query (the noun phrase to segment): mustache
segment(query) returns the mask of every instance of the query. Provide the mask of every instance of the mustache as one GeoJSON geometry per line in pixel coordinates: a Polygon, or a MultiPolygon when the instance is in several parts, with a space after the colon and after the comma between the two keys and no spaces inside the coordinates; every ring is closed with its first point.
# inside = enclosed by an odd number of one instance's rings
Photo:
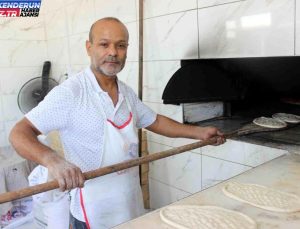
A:
{"type": "Polygon", "coordinates": [[[106,62],[115,62],[120,63],[120,61],[117,57],[109,56],[103,61],[106,62]]]}

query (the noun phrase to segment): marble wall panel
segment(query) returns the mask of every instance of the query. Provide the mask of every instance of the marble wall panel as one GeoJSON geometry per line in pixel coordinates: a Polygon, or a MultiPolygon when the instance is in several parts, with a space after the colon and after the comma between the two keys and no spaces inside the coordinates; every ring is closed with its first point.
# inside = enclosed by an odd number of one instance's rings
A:
{"type": "Polygon", "coordinates": [[[204,189],[214,185],[246,171],[252,168],[252,167],[239,164],[226,161],[206,156],[202,155],[202,189],[204,189]]]}
{"type": "Polygon", "coordinates": [[[198,58],[198,43],[197,14],[196,10],[193,10],[149,19],[144,20],[144,60],[172,60],[189,59],[198,58]]]}
{"type": "Polygon", "coordinates": [[[159,16],[173,13],[185,11],[197,8],[197,0],[188,0],[184,1],[180,0],[168,0],[162,1],[158,4],[157,0],[146,0],[148,1],[144,1],[144,18],[156,17],[159,16]]]}
{"type": "MultiPolygon", "coordinates": [[[[193,153],[188,151],[183,153],[162,159],[154,161],[150,163],[150,170],[149,177],[150,177],[165,184],[190,193],[201,191],[201,155],[193,153]]],[[[148,142],[148,149],[151,154],[152,153],[159,152],[172,149],[172,147],[167,146],[159,144],[152,142],[148,142]]]]}
{"type": "Polygon", "coordinates": [[[199,33],[200,58],[233,57],[262,56],[288,56],[294,54],[294,1],[284,0],[269,1],[265,0],[254,0],[250,1],[243,1],[201,9],[198,10],[199,33]],[[212,18],[211,15],[217,15],[212,18]]]}
{"type": "Polygon", "coordinates": [[[150,206],[152,209],[156,209],[172,203],[179,200],[191,195],[191,194],[175,188],[160,182],[153,179],[149,179],[150,191],[150,206]]]}

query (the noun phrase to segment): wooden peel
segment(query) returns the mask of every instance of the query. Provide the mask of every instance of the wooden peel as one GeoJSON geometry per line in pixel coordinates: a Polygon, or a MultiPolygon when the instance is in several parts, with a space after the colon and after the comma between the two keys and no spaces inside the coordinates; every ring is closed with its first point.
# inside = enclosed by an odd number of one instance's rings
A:
{"type": "MultiPolygon", "coordinates": [[[[175,148],[157,153],[152,154],[135,159],[126,161],[116,164],[110,166],[104,167],[84,173],[85,180],[89,180],[97,177],[112,173],[129,168],[154,161],[160,159],[178,154],[198,148],[205,146],[210,145],[214,143],[216,139],[212,138],[207,140],[194,143],[175,148]]],[[[33,186],[19,190],[0,194],[0,204],[3,203],[30,196],[58,188],[59,186],[58,182],[56,180],[48,182],[39,185],[33,186]]],[[[225,138],[231,138],[235,136],[240,136],[254,133],[279,130],[280,129],[275,129],[258,126],[252,123],[250,123],[245,125],[241,128],[237,130],[231,132],[224,135],[225,138]]],[[[281,128],[280,130],[287,129],[285,128],[281,128]]]]}
{"type": "MultiPolygon", "coordinates": [[[[98,169],[83,173],[86,180],[92,179],[101,176],[112,173],[129,168],[146,163],[174,155],[188,151],[205,146],[213,144],[216,140],[215,137],[207,140],[197,142],[179,147],[157,153],[152,154],[135,159],[129,160],[109,166],[100,168],[98,169]]],[[[0,204],[22,198],[30,196],[43,192],[59,188],[59,183],[56,180],[48,182],[39,185],[33,186],[15,191],[0,194],[0,204]]],[[[230,138],[237,134],[237,131],[235,131],[224,135],[225,138],[230,138]]]]}

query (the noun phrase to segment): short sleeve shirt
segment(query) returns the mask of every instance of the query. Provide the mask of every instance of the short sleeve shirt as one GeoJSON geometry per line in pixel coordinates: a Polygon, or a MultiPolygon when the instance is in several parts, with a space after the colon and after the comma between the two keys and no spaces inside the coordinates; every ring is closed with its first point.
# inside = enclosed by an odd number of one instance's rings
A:
{"type": "MultiPolygon", "coordinates": [[[[59,131],[66,159],[79,167],[84,172],[96,169],[101,167],[101,163],[105,138],[104,133],[104,128],[108,118],[118,125],[122,125],[128,119],[130,111],[128,105],[130,106],[135,122],[136,128],[144,128],[152,124],[156,119],[156,113],[143,103],[139,99],[135,93],[131,88],[121,81],[117,79],[119,95],[118,103],[115,107],[107,92],[103,91],[99,85],[89,66],[83,71],[71,77],[58,86],[51,90],[41,103],[24,116],[41,132],[46,135],[53,130],[59,131]]],[[[71,211],[78,220],[82,219],[78,209],[79,203],[71,201],[71,211]]]]}

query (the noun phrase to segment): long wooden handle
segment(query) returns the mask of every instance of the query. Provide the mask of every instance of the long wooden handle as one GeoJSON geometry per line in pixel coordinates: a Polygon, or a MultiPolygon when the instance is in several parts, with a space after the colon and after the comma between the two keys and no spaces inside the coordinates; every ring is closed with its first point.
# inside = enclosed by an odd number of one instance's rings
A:
{"type": "MultiPolygon", "coordinates": [[[[167,157],[188,151],[204,146],[213,144],[217,140],[214,138],[211,139],[197,142],[168,150],[157,153],[152,154],[119,163],[105,167],[104,167],[84,173],[84,176],[86,180],[92,179],[101,176],[112,173],[129,168],[146,163],[167,157]]],[[[22,198],[34,195],[43,192],[59,188],[59,183],[56,180],[52,181],[22,189],[15,191],[0,194],[0,204],[22,198]]],[[[236,134],[236,131],[229,134],[226,134],[225,137],[228,138],[236,134]]]]}

